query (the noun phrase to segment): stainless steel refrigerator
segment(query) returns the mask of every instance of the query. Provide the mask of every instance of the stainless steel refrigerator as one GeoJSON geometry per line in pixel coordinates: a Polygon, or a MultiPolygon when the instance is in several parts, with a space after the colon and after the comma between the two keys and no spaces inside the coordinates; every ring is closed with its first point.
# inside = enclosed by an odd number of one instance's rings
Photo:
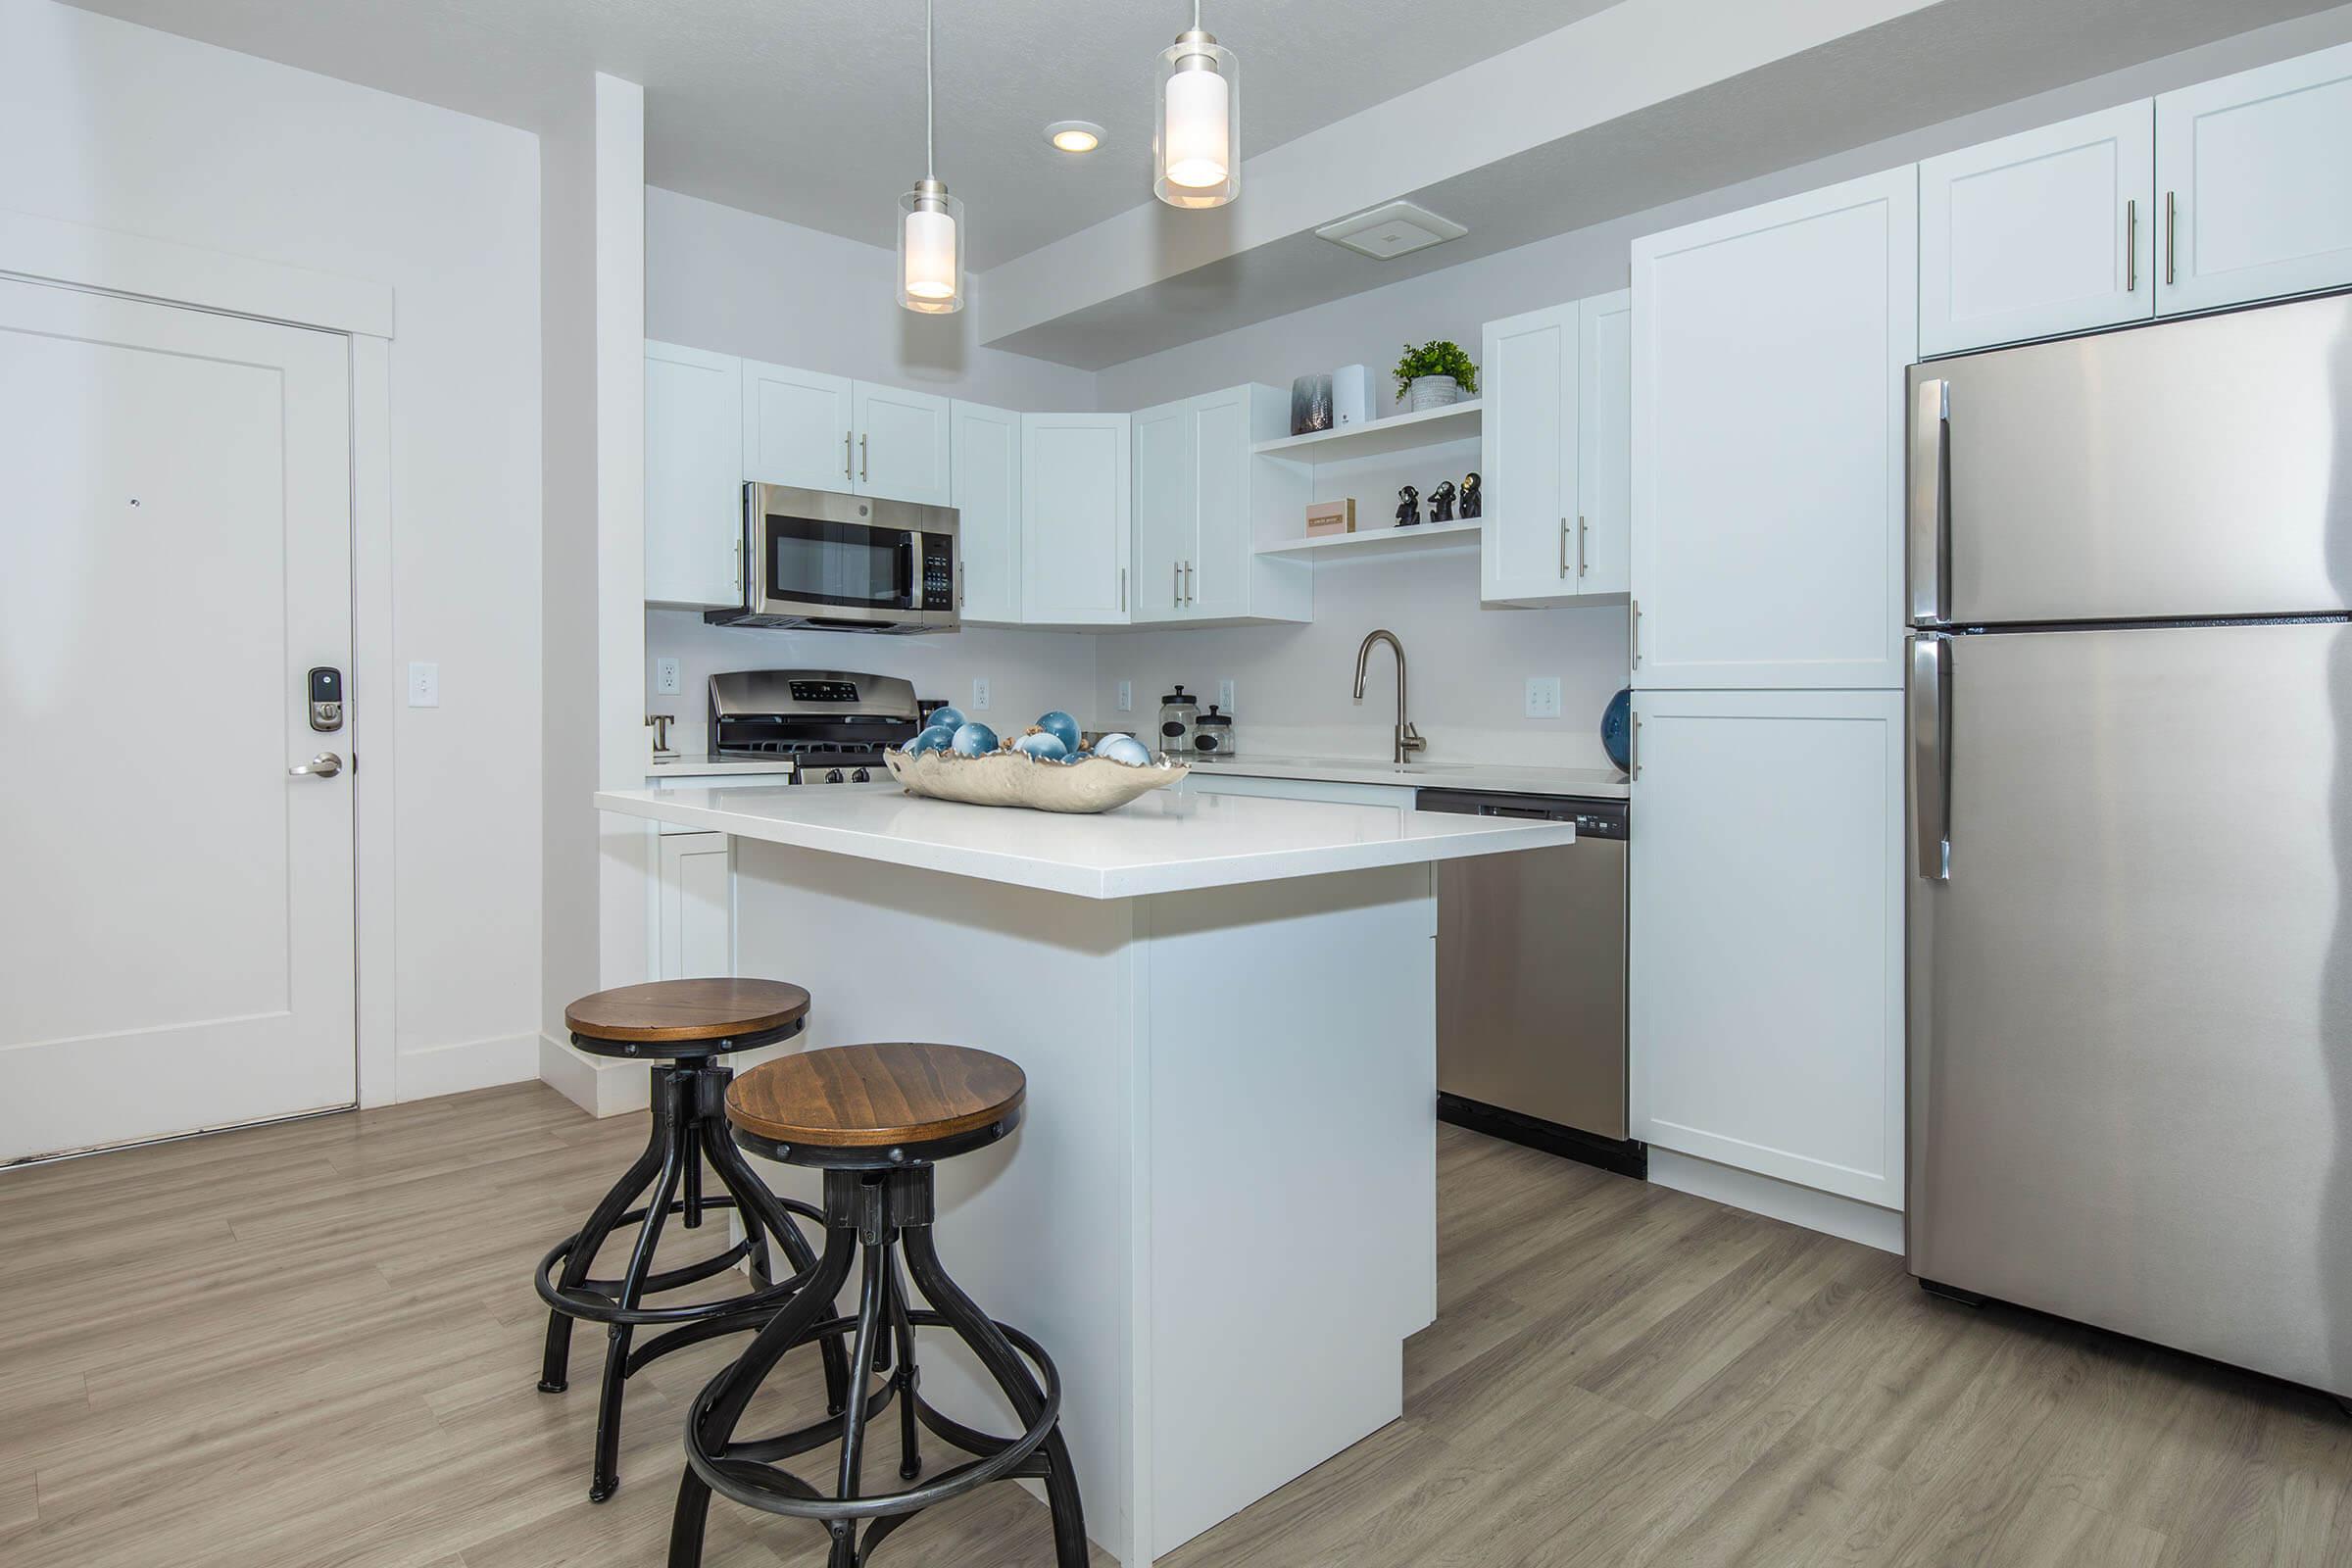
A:
{"type": "Polygon", "coordinates": [[[2352,297],[2336,296],[1933,362],[1911,370],[1910,497],[1909,1268],[1925,1281],[2055,1313],[2352,1396],[2352,297]]]}

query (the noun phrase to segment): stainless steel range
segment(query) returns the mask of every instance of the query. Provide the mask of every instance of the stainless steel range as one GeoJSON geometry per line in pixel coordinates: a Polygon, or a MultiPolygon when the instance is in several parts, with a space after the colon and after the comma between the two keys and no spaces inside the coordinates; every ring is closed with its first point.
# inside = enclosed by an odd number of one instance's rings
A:
{"type": "Polygon", "coordinates": [[[781,756],[795,760],[794,785],[884,782],[889,777],[881,757],[883,749],[904,744],[920,731],[921,710],[911,684],[904,678],[834,670],[781,669],[715,673],[709,680],[709,732],[711,753],[722,758],[781,756]]]}

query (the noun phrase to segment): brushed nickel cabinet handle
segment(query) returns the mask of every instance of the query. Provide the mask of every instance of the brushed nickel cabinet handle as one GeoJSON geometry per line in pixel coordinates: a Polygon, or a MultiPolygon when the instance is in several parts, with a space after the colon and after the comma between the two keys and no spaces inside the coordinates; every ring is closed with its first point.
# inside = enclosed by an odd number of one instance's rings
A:
{"type": "Polygon", "coordinates": [[[1568,575],[1568,518],[1564,515],[1560,517],[1559,540],[1558,575],[1564,578],[1568,575]]]}
{"type": "Polygon", "coordinates": [[[1119,611],[1124,613],[1127,610],[1127,568],[1123,566],[1119,570],[1119,611]]]}
{"type": "Polygon", "coordinates": [[[2127,203],[2127,294],[2136,293],[2136,199],[2129,199],[2127,203]]]}
{"type": "Polygon", "coordinates": [[[1577,577],[1581,580],[1588,572],[1586,545],[1587,539],[1587,520],[1585,514],[1579,514],[1577,520],[1577,577]]]}
{"type": "Polygon", "coordinates": [[[858,438],[858,478],[863,482],[867,477],[867,436],[861,433],[858,438]]]}
{"type": "Polygon", "coordinates": [[[845,429],[844,440],[844,468],[845,480],[854,476],[853,458],[853,431],[845,429]]]}
{"type": "Polygon", "coordinates": [[[2163,280],[2169,287],[2177,282],[2177,193],[2169,189],[2165,194],[2165,256],[2163,280]]]}

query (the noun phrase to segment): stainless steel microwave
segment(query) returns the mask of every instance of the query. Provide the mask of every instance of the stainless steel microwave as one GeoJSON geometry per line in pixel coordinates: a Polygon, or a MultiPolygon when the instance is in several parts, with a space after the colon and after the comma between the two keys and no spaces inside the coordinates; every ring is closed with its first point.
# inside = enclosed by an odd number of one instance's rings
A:
{"type": "Polygon", "coordinates": [[[760,483],[744,485],[745,602],[740,608],[706,612],[707,621],[723,624],[900,633],[958,631],[959,569],[956,511],[946,508],[760,483]]]}

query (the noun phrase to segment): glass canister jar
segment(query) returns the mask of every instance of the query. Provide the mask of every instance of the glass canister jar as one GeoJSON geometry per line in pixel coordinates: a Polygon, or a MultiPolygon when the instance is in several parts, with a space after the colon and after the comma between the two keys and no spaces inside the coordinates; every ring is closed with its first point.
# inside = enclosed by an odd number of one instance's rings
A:
{"type": "Polygon", "coordinates": [[[1192,742],[1193,752],[1203,758],[1228,758],[1235,755],[1233,716],[1221,712],[1217,705],[1212,705],[1195,723],[1192,742]]]}
{"type": "Polygon", "coordinates": [[[1183,756],[1191,754],[1193,735],[1199,715],[1198,700],[1178,683],[1173,692],[1163,696],[1159,716],[1158,749],[1165,756],[1183,756]]]}

